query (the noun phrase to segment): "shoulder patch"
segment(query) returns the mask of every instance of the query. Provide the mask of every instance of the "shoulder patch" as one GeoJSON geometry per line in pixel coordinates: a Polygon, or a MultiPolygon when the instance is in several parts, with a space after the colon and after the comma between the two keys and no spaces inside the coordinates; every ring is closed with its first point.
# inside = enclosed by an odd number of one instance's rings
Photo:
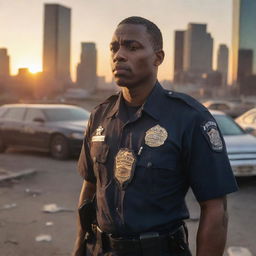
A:
{"type": "Polygon", "coordinates": [[[182,101],[191,107],[197,110],[198,111],[207,111],[209,110],[195,99],[192,97],[186,94],[178,92],[170,91],[166,90],[166,94],[168,97],[177,99],[182,101]]]}
{"type": "Polygon", "coordinates": [[[203,134],[207,141],[209,145],[212,150],[218,152],[222,152],[223,148],[223,144],[217,124],[213,121],[205,121],[201,126],[203,134]]]}

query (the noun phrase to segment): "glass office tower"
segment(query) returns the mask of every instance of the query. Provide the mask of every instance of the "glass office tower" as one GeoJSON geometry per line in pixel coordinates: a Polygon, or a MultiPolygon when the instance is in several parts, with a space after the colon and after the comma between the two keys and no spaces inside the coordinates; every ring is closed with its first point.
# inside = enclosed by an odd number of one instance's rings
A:
{"type": "Polygon", "coordinates": [[[233,0],[233,23],[232,46],[232,77],[233,83],[237,85],[239,88],[240,93],[245,94],[256,93],[256,0],[233,0]]]}
{"type": "Polygon", "coordinates": [[[57,4],[44,4],[44,27],[43,50],[43,71],[48,77],[64,83],[70,83],[70,58],[71,36],[71,9],[57,4]]]}

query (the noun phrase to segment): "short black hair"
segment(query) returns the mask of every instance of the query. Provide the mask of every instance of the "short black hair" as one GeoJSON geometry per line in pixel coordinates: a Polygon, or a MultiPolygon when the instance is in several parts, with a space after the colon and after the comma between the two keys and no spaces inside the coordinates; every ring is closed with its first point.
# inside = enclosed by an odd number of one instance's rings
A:
{"type": "Polygon", "coordinates": [[[118,25],[126,24],[130,24],[141,25],[145,26],[146,28],[147,33],[150,35],[152,43],[153,48],[155,51],[164,49],[163,48],[163,40],[161,30],[157,27],[158,26],[149,20],[142,17],[136,16],[132,16],[127,18],[126,18],[119,23],[118,25]]]}

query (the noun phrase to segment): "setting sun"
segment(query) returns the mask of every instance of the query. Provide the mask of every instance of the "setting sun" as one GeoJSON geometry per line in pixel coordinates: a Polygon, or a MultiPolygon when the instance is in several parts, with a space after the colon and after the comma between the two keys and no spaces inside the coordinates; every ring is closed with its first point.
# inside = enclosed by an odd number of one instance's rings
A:
{"type": "Polygon", "coordinates": [[[38,65],[32,65],[28,66],[29,71],[34,74],[40,72],[42,72],[42,68],[38,65]]]}

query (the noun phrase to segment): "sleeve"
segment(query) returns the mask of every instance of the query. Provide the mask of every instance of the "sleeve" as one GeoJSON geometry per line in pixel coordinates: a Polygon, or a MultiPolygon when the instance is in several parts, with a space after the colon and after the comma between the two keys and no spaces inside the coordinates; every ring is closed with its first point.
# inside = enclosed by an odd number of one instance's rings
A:
{"type": "Polygon", "coordinates": [[[91,115],[87,125],[85,134],[82,147],[79,158],[77,166],[77,168],[80,174],[85,180],[90,182],[92,183],[96,183],[96,178],[94,174],[93,167],[93,162],[90,155],[90,148],[89,144],[90,138],[89,133],[90,135],[91,119],[91,115]]]}
{"type": "Polygon", "coordinates": [[[237,184],[230,165],[224,140],[220,132],[218,125],[212,116],[207,110],[203,112],[198,112],[193,119],[192,123],[186,130],[187,151],[186,158],[186,170],[188,174],[189,182],[194,194],[198,201],[203,201],[213,199],[237,191],[237,184]]]}

